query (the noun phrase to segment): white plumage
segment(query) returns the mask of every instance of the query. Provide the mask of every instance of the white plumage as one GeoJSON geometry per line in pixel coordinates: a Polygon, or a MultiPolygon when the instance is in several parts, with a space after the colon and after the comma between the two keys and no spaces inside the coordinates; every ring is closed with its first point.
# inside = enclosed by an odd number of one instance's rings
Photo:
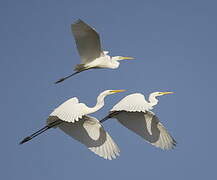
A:
{"type": "Polygon", "coordinates": [[[118,61],[122,60],[126,60],[135,59],[131,57],[116,56],[112,57],[108,55],[108,51],[103,51],[101,45],[100,41],[100,37],[96,30],[81,20],[78,20],[70,26],[76,43],[77,49],[79,53],[81,60],[81,64],[76,65],[74,69],[75,71],[74,73],[66,77],[62,78],[55,82],[55,83],[59,83],[65,80],[74,75],[86,70],[96,68],[107,68],[114,69],[118,68],[120,64],[118,61]]]}
{"type": "Polygon", "coordinates": [[[63,121],[69,122],[73,122],[72,123],[79,120],[79,118],[82,118],[82,116],[95,112],[102,108],[104,105],[104,98],[108,95],[113,94],[118,92],[122,92],[125,90],[106,90],[99,94],[99,95],[97,98],[97,102],[95,106],[93,107],[89,107],[84,104],[79,102],[78,98],[75,97],[71,98],[63,103],[54,110],[50,115],[51,116],[56,116],[63,121]]]}
{"type": "Polygon", "coordinates": [[[77,48],[78,51],[81,59],[82,64],[84,64],[88,63],[101,56],[102,52],[101,44],[100,41],[100,37],[99,35],[94,28],[90,26],[83,21],[81,20],[77,20],[75,23],[71,24],[71,30],[75,40],[77,48]]]}
{"type": "Polygon", "coordinates": [[[130,112],[145,112],[152,109],[152,106],[149,105],[145,99],[144,95],[143,95],[139,93],[133,93],[135,94],[131,94],[125,97],[114,106],[110,111],[120,111],[124,110],[130,112]]]}
{"type": "Polygon", "coordinates": [[[118,114],[114,116],[122,125],[135,133],[141,137],[148,142],[155,146],[165,150],[169,150],[175,146],[176,142],[163,125],[158,119],[157,116],[149,112],[144,113],[142,112],[123,112],[123,111],[118,114]]]}
{"type": "Polygon", "coordinates": [[[100,122],[102,122],[109,118],[116,118],[121,124],[141,137],[145,140],[153,145],[162,149],[167,150],[174,148],[176,144],[176,142],[163,125],[159,120],[157,116],[151,111],[150,111],[158,102],[157,98],[155,97],[160,96],[166,94],[170,94],[173,92],[155,92],[150,94],[149,98],[149,102],[146,101],[144,95],[143,95],[139,93],[132,94],[125,97],[112,108],[109,115],[100,122]]]}
{"type": "Polygon", "coordinates": [[[75,97],[66,101],[54,110],[50,115],[51,116],[56,116],[63,121],[70,122],[74,123],[74,122],[79,120],[80,117],[81,119],[83,115],[88,114],[88,108],[85,104],[81,103],[79,103],[79,100],[75,97]]]}
{"type": "MultiPolygon", "coordinates": [[[[69,136],[83,144],[90,150],[101,157],[105,159],[109,159],[110,160],[115,159],[117,155],[118,156],[120,151],[117,145],[113,140],[109,134],[105,131],[103,127],[97,119],[93,117],[89,116],[84,116],[77,122],[73,123],[67,122],[63,122],[60,124],[56,126],[69,136]]],[[[50,116],[47,121],[48,124],[50,124],[58,120],[59,120],[59,118],[55,116],[50,116]]]]}
{"type": "Polygon", "coordinates": [[[26,137],[19,143],[22,144],[36,137],[42,133],[53,127],[59,127],[63,131],[86,146],[92,151],[98,155],[106,159],[113,159],[120,153],[118,146],[114,142],[110,136],[104,129],[98,120],[95,118],[88,116],[87,115],[97,111],[104,106],[104,98],[109,95],[124,91],[126,90],[106,90],[99,94],[96,105],[93,107],[87,107],[84,103],[80,103],[76,97],[71,98],[60,105],[51,113],[47,120],[47,125],[29,136],[26,137]]]}

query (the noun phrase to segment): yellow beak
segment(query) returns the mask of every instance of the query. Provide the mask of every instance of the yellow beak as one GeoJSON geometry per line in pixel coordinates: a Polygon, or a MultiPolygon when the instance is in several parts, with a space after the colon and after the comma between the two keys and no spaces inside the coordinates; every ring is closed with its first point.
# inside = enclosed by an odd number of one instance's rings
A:
{"type": "Polygon", "coordinates": [[[110,90],[110,92],[114,93],[123,92],[127,90],[110,90]]]}
{"type": "Polygon", "coordinates": [[[130,57],[120,57],[119,61],[120,60],[131,60],[136,58],[130,57]]]}
{"type": "Polygon", "coordinates": [[[159,94],[161,95],[172,94],[175,92],[160,92],[159,94]]]}

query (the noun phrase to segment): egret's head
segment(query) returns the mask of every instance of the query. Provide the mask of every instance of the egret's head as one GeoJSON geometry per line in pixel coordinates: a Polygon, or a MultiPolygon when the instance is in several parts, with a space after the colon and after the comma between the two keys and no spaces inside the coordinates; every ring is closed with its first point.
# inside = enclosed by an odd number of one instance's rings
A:
{"type": "Polygon", "coordinates": [[[164,95],[169,94],[173,94],[175,92],[155,92],[150,94],[155,97],[164,95]]]}
{"type": "Polygon", "coordinates": [[[129,57],[115,56],[113,57],[111,57],[111,63],[109,67],[110,68],[114,69],[118,68],[120,64],[119,61],[121,60],[125,60],[129,59],[127,60],[133,59],[135,58],[129,57]]]}
{"type": "Polygon", "coordinates": [[[113,58],[112,56],[112,60],[118,61],[123,60],[131,60],[135,58],[131,57],[128,57],[118,56],[114,56],[113,58]]]}
{"type": "Polygon", "coordinates": [[[158,101],[158,99],[156,97],[168,94],[172,94],[174,92],[154,92],[150,94],[149,99],[150,103],[148,103],[152,106],[150,107],[153,108],[153,106],[157,105],[158,101]]]}

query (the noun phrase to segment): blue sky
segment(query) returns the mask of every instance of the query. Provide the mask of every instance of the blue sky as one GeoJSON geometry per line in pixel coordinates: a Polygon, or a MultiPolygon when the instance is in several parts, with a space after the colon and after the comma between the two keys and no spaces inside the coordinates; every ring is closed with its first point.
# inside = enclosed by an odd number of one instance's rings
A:
{"type": "Polygon", "coordinates": [[[155,179],[159,178],[180,180],[187,179],[216,179],[216,154],[217,146],[215,133],[217,124],[215,113],[216,109],[217,89],[216,81],[217,53],[217,20],[216,1],[189,0],[177,1],[132,1],[98,0],[86,1],[65,0],[29,1],[1,0],[0,5],[0,20],[1,24],[0,33],[0,74],[1,89],[0,93],[1,117],[1,127],[0,134],[1,140],[0,157],[1,179],[29,179],[33,180],[44,179],[87,179],[155,179]],[[107,161],[96,156],[82,145],[68,137],[59,130],[52,130],[29,143],[19,146],[18,142],[25,136],[44,125],[46,118],[55,107],[70,97],[77,96],[83,102],[89,105],[94,105],[97,95],[105,89],[125,89],[129,91],[106,98],[106,106],[101,110],[93,115],[99,119],[105,116],[111,107],[125,95],[135,92],[140,92],[146,95],[154,91],[174,91],[176,94],[160,97],[159,105],[153,110],[178,142],[177,149],[170,151],[163,151],[148,144],[113,120],[108,121],[104,125],[121,149],[121,155],[117,160],[107,161]],[[61,84],[56,85],[52,83],[64,75],[70,74],[74,65],[79,63],[79,58],[70,29],[70,24],[79,18],[95,27],[101,36],[104,49],[110,51],[110,55],[134,56],[137,60],[122,62],[119,70],[96,70],[84,72],[61,84]]]}

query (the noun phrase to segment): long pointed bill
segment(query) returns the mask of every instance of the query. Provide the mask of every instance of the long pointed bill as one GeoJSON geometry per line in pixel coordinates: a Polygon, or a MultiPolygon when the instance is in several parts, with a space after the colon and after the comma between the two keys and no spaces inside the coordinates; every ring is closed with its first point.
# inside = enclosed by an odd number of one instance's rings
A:
{"type": "Polygon", "coordinates": [[[111,93],[117,93],[127,91],[125,90],[110,90],[111,93]]]}
{"type": "Polygon", "coordinates": [[[175,92],[160,92],[159,94],[161,95],[172,94],[175,92]]]}
{"type": "Polygon", "coordinates": [[[119,61],[120,60],[131,60],[136,58],[130,57],[120,57],[119,61]]]}

